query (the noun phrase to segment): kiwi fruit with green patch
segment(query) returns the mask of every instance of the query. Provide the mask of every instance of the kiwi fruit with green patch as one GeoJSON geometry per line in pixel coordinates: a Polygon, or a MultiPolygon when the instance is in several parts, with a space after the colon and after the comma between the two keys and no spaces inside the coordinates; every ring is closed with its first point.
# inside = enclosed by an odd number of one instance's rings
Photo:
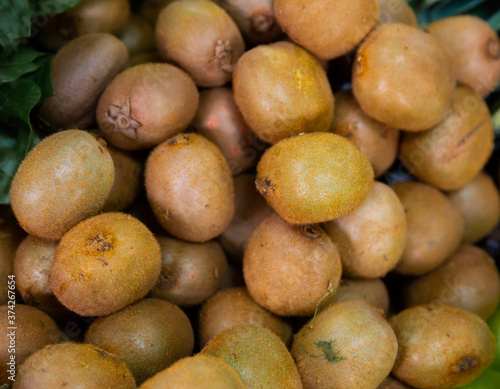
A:
{"type": "Polygon", "coordinates": [[[69,342],[48,346],[36,352],[21,365],[13,389],[49,388],[54,389],[76,388],[83,389],[107,388],[136,389],[136,384],[130,370],[120,360],[116,355],[111,354],[104,350],[88,344],[81,344],[69,342]]]}
{"type": "Polygon", "coordinates": [[[148,200],[157,219],[164,229],[170,234],[178,238],[195,242],[203,242],[214,238],[221,234],[229,224],[234,214],[234,185],[232,175],[226,160],[218,147],[199,134],[179,134],[156,147],[150,154],[146,163],[145,176],[145,183],[148,200]]]}
{"type": "Polygon", "coordinates": [[[287,35],[294,41],[319,58],[329,60],[346,54],[355,48],[376,25],[379,15],[379,8],[377,0],[339,0],[335,1],[323,0],[306,1],[300,0],[274,0],[274,11],[279,24],[287,35]]]}
{"type": "Polygon", "coordinates": [[[150,24],[143,18],[136,14],[132,14],[119,37],[127,48],[130,56],[145,52],[155,51],[156,47],[154,32],[150,24]]]}
{"type": "Polygon", "coordinates": [[[87,128],[95,122],[95,110],[100,95],[115,76],[126,68],[128,60],[127,47],[116,37],[106,33],[95,33],[82,36],[73,40],[63,47],[52,59],[52,81],[55,93],[42,104],[38,112],[39,117],[43,123],[55,130],[78,128],[87,128]]]}
{"type": "Polygon", "coordinates": [[[414,27],[399,23],[392,23],[379,26],[368,36],[358,50],[355,58],[352,81],[354,94],[362,109],[371,117],[390,126],[408,131],[422,131],[433,127],[443,120],[449,109],[456,83],[453,73],[453,63],[443,44],[428,34],[414,27]]]}
{"type": "Polygon", "coordinates": [[[152,297],[163,299],[180,306],[187,307],[201,304],[216,291],[221,283],[227,269],[227,262],[224,252],[217,242],[209,241],[202,243],[188,242],[169,237],[159,236],[157,238],[160,245],[162,257],[162,268],[159,278],[150,293],[152,297]]]}
{"type": "Polygon", "coordinates": [[[103,213],[80,223],[63,236],[56,251],[50,277],[50,286],[54,294],[63,305],[82,316],[105,316],[117,311],[145,296],[155,285],[161,270],[161,256],[159,244],[156,239],[146,226],[132,216],[119,213],[103,213]]]}
{"type": "Polygon", "coordinates": [[[300,374],[305,388],[312,389],[319,389],[350,388],[365,389],[376,388],[390,373],[398,352],[398,344],[394,332],[382,313],[364,301],[360,300],[337,302],[319,313],[300,330],[294,336],[291,352],[300,374]]]}
{"type": "Polygon", "coordinates": [[[389,376],[376,388],[379,389],[410,389],[412,388],[405,384],[390,376],[389,376]]]}
{"type": "Polygon", "coordinates": [[[205,302],[202,306],[199,312],[199,322],[198,336],[201,349],[215,336],[224,330],[240,324],[252,324],[259,325],[268,329],[278,336],[287,345],[289,344],[292,336],[292,326],[284,320],[275,316],[257,304],[252,298],[245,287],[237,287],[219,291],[205,302]]]}
{"type": "Polygon", "coordinates": [[[190,74],[198,86],[207,87],[215,87],[224,85],[231,80],[232,72],[235,64],[245,50],[245,44],[238,28],[226,11],[213,2],[206,0],[178,0],[167,5],[159,14],[155,29],[157,48],[161,56],[167,61],[176,63],[190,74]]]}
{"type": "Polygon", "coordinates": [[[385,276],[388,272],[394,268],[401,258],[406,245],[407,233],[407,222],[403,205],[392,188],[380,182],[375,181],[367,198],[357,209],[350,213],[325,224],[324,228],[332,240],[338,248],[342,262],[343,273],[346,277],[357,278],[377,278],[385,276]]]}
{"type": "Polygon", "coordinates": [[[285,345],[279,337],[266,328],[257,325],[247,324],[242,324],[226,329],[217,335],[202,349],[201,354],[217,357],[229,363],[238,373],[241,379],[248,389],[273,389],[277,388],[302,389],[303,386],[296,367],[292,358],[285,345]]]}
{"type": "Polygon", "coordinates": [[[352,142],[341,136],[330,133],[312,133],[298,136],[283,140],[266,151],[258,164],[256,184],[257,188],[277,213],[289,223],[306,224],[325,222],[341,217],[353,211],[363,203],[370,193],[374,175],[373,170],[366,156],[352,142]]]}
{"type": "Polygon", "coordinates": [[[472,180],[484,167],[493,151],[494,145],[494,137],[491,116],[487,105],[472,89],[466,86],[460,86],[454,91],[451,110],[443,121],[428,131],[416,133],[407,133],[403,135],[400,149],[401,159],[411,173],[421,180],[444,190],[458,190],[472,180]]]}
{"type": "Polygon", "coordinates": [[[389,294],[387,288],[384,283],[380,278],[370,279],[354,279],[342,278],[334,297],[329,304],[329,306],[342,301],[355,300],[363,300],[365,301],[374,307],[383,311],[387,314],[389,307],[389,294]]]}
{"type": "Polygon", "coordinates": [[[417,18],[414,11],[405,1],[401,0],[378,0],[379,8],[379,15],[378,24],[400,23],[419,28],[417,18]]]}
{"type": "Polygon", "coordinates": [[[333,296],[339,284],[342,271],[339,252],[326,233],[319,225],[291,225],[277,215],[271,215],[262,221],[252,234],[245,250],[243,264],[244,278],[250,294],[257,303],[275,314],[285,316],[308,316],[313,314],[320,299],[324,306],[333,296]]]}
{"type": "Polygon", "coordinates": [[[96,110],[97,123],[107,141],[119,148],[127,150],[147,149],[156,146],[172,136],[186,129],[196,113],[199,95],[196,86],[190,77],[182,70],[171,64],[149,63],[135,66],[126,70],[113,79],[100,98],[96,110]]]}
{"type": "Polygon", "coordinates": [[[104,205],[113,185],[114,177],[114,167],[112,158],[106,148],[104,141],[87,132],[76,130],[67,130],[44,138],[26,157],[17,171],[12,182],[9,195],[13,211],[21,227],[30,234],[47,239],[58,240],[71,228],[81,221],[98,213],[104,205]]]}
{"type": "Polygon", "coordinates": [[[393,368],[392,373],[400,380],[412,386],[419,388],[456,388],[467,384],[475,380],[491,364],[495,352],[494,337],[485,322],[475,314],[444,304],[428,304],[406,309],[390,319],[390,323],[396,334],[399,345],[399,353],[393,368]]]}
{"type": "Polygon", "coordinates": [[[442,192],[432,186],[418,182],[407,181],[397,183],[393,187],[405,210],[407,222],[407,241],[401,259],[395,269],[399,274],[419,276],[429,272],[439,266],[460,247],[464,234],[464,219],[460,212],[442,192]]]}
{"type": "Polygon", "coordinates": [[[85,342],[117,355],[130,370],[138,384],[140,384],[166,368],[178,360],[191,355],[194,344],[194,336],[190,321],[186,315],[179,307],[163,300],[147,298],[103,318],[99,318],[91,324],[85,335],[85,342]]]}
{"type": "Polygon", "coordinates": [[[278,42],[272,44],[259,46],[246,52],[237,63],[233,75],[233,88],[235,100],[246,122],[260,139],[273,144],[285,138],[307,132],[328,131],[332,122],[334,110],[334,97],[325,72],[317,60],[305,50],[290,42],[278,42]]]}

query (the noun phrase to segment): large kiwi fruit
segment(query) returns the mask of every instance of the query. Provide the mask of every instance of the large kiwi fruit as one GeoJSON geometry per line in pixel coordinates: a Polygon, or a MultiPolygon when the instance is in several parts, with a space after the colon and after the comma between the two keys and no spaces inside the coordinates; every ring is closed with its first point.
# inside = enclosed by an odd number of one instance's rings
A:
{"type": "Polygon", "coordinates": [[[268,45],[262,45],[246,52],[237,63],[233,75],[233,87],[235,100],[246,122],[259,138],[273,144],[285,138],[307,132],[328,131],[332,122],[334,107],[334,99],[330,85],[325,72],[317,60],[305,50],[290,42],[278,42],[268,45]],[[270,87],[270,85],[279,85],[279,88],[270,87]]]}
{"type": "Polygon", "coordinates": [[[204,0],[184,0],[172,2],[161,11],[156,24],[156,40],[159,53],[167,61],[176,63],[188,72],[193,78],[197,85],[205,87],[212,87],[221,86],[230,81],[234,65],[245,50],[245,44],[238,28],[229,15],[220,7],[212,1],[204,0]]]}
{"type": "Polygon", "coordinates": [[[55,240],[59,239],[71,228],[81,221],[98,213],[104,205],[113,185],[114,175],[113,161],[105,146],[105,142],[84,131],[68,130],[44,138],[26,157],[15,174],[10,190],[10,199],[12,208],[21,227],[29,233],[42,238],[55,240]]]}
{"type": "Polygon", "coordinates": [[[429,304],[406,309],[392,318],[390,322],[396,334],[399,345],[399,353],[393,368],[392,372],[397,378],[410,385],[419,388],[455,388],[468,384],[481,375],[492,361],[495,354],[494,337],[485,322],[475,314],[443,304],[429,304]]]}
{"type": "Polygon", "coordinates": [[[201,242],[207,241],[221,234],[229,224],[234,214],[234,185],[232,175],[226,160],[219,149],[214,144],[198,134],[179,134],[155,148],[150,154],[146,163],[145,176],[146,189],[149,202],[156,217],[164,229],[172,235],[178,238],[190,241],[201,242]]]}
{"type": "Polygon", "coordinates": [[[129,215],[118,213],[103,213],[80,223],[63,236],[57,248],[50,277],[50,287],[61,303],[71,310],[82,316],[101,316],[110,314],[121,309],[146,295],[157,281],[161,268],[161,257],[159,244],[151,232],[138,220],[129,215]]]}
{"type": "Polygon", "coordinates": [[[383,311],[387,314],[389,307],[389,294],[387,288],[384,283],[380,278],[372,279],[354,279],[342,278],[334,297],[329,304],[330,305],[343,301],[354,300],[363,300],[365,301],[374,307],[383,311]]]}
{"type": "Polygon", "coordinates": [[[156,50],[156,44],[153,29],[147,21],[138,15],[132,14],[120,35],[120,38],[126,46],[131,57],[132,56],[139,53],[150,52],[156,50]]]}
{"type": "Polygon", "coordinates": [[[385,379],[392,369],[398,350],[398,344],[394,332],[382,313],[364,301],[360,300],[337,302],[321,312],[313,319],[303,326],[301,330],[295,334],[291,352],[296,363],[305,388],[312,389],[335,389],[352,388],[363,389],[376,388],[385,379]]]}
{"type": "Polygon", "coordinates": [[[39,118],[47,125],[55,130],[77,128],[87,128],[95,122],[95,110],[100,95],[115,76],[126,68],[128,60],[127,48],[119,39],[112,35],[104,33],[86,34],[73,40],[63,47],[52,59],[52,81],[55,93],[42,104],[39,111],[39,118]]]}
{"type": "Polygon", "coordinates": [[[418,28],[418,22],[415,13],[411,7],[405,1],[401,0],[378,0],[379,8],[379,15],[378,24],[401,23],[409,25],[418,28]]]}
{"type": "Polygon", "coordinates": [[[279,215],[290,223],[307,224],[325,222],[345,215],[353,211],[362,204],[369,194],[372,186],[374,174],[367,157],[350,141],[341,136],[330,133],[312,133],[298,136],[283,140],[266,151],[258,164],[256,184],[259,191],[279,215]]]}
{"type": "Polygon", "coordinates": [[[97,107],[96,115],[98,124],[104,136],[111,144],[122,149],[131,150],[152,148],[174,135],[186,129],[196,113],[199,98],[197,89],[191,78],[182,70],[170,64],[149,63],[135,66],[126,70],[113,79],[100,98],[97,107]]]}
{"type": "Polygon", "coordinates": [[[352,81],[354,93],[363,110],[373,118],[390,126],[408,131],[423,131],[437,125],[445,116],[450,106],[456,82],[452,70],[452,60],[443,44],[428,34],[414,27],[398,23],[382,24],[370,34],[359,48],[355,58],[352,81]]]}

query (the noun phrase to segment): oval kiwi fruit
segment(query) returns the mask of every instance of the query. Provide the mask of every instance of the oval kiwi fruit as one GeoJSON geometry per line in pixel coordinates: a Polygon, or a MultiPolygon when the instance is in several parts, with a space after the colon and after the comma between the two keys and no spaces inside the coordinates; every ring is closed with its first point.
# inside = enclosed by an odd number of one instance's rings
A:
{"type": "Polygon", "coordinates": [[[204,0],[184,0],[172,2],[161,11],[156,24],[156,40],[159,53],[167,61],[176,63],[190,74],[198,86],[207,87],[221,86],[230,81],[234,65],[245,50],[245,44],[238,28],[229,15],[220,7],[212,1],[204,0]]]}
{"type": "Polygon", "coordinates": [[[80,223],[63,236],[56,251],[50,278],[50,287],[60,302],[68,308],[82,316],[101,316],[110,314],[121,309],[146,295],[151,290],[158,278],[161,267],[161,257],[159,244],[151,232],[138,220],[128,215],[117,213],[103,213],[80,223]]]}
{"type": "Polygon", "coordinates": [[[9,193],[12,208],[21,227],[29,233],[42,238],[55,240],[59,239],[71,228],[81,221],[98,213],[103,207],[112,187],[114,178],[114,168],[113,161],[105,146],[105,142],[84,131],[68,130],[44,138],[26,157],[15,174],[9,193]]]}
{"type": "Polygon", "coordinates": [[[127,48],[129,53],[131,56],[139,53],[154,51],[156,47],[154,32],[150,24],[144,19],[138,15],[132,14],[119,37],[127,48]]]}
{"type": "Polygon", "coordinates": [[[329,133],[312,133],[298,136],[283,140],[266,151],[258,164],[256,184],[259,191],[279,215],[290,223],[307,224],[325,222],[345,215],[353,211],[362,204],[369,194],[372,187],[374,172],[366,156],[350,141],[338,135],[329,133]]]}
{"type": "Polygon", "coordinates": [[[389,293],[384,283],[380,278],[370,279],[354,279],[342,278],[334,297],[328,305],[332,305],[338,302],[352,300],[363,300],[371,305],[387,314],[389,307],[389,293]]]}
{"type": "Polygon", "coordinates": [[[317,60],[305,50],[290,42],[279,42],[268,45],[261,45],[245,53],[237,63],[233,75],[233,87],[235,100],[246,122],[259,138],[273,144],[285,138],[307,132],[328,131],[332,122],[334,107],[334,97],[325,72],[317,60]],[[270,87],[270,85],[279,85],[279,88],[270,87]]]}
{"type": "Polygon", "coordinates": [[[170,234],[178,238],[190,241],[201,242],[207,241],[221,234],[229,224],[234,214],[234,185],[230,169],[219,148],[199,134],[179,134],[160,145],[151,152],[146,163],[145,176],[146,189],[149,202],[156,217],[164,229],[170,234]]]}
{"type": "Polygon", "coordinates": [[[182,70],[170,64],[151,63],[134,66],[119,74],[106,89],[99,100],[96,113],[97,122],[104,136],[111,144],[122,149],[131,150],[152,148],[174,135],[186,129],[196,113],[199,98],[197,89],[191,78],[182,70]]]}
{"type": "Polygon", "coordinates": [[[366,113],[375,119],[390,126],[408,131],[423,131],[437,125],[445,116],[450,106],[456,82],[452,70],[452,60],[443,44],[428,34],[414,27],[398,23],[382,24],[370,34],[359,48],[355,59],[353,71],[353,91],[359,104],[366,113]]]}
{"type": "Polygon", "coordinates": [[[409,25],[418,28],[418,23],[417,18],[414,11],[405,1],[401,0],[378,0],[379,8],[379,15],[378,24],[400,23],[409,25]]]}

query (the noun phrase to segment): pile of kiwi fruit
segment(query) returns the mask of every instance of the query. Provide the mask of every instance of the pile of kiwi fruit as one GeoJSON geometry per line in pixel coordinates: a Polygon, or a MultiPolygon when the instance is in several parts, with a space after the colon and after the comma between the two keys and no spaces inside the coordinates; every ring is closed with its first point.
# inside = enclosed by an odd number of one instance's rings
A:
{"type": "Polygon", "coordinates": [[[487,23],[475,16],[455,16],[419,28],[414,11],[401,0],[83,0],[74,8],[51,18],[32,43],[55,53],[52,60],[53,95],[38,109],[32,123],[43,138],[21,163],[10,188],[10,205],[0,205],[0,388],[288,389],[499,388],[500,371],[500,276],[493,252],[484,243],[500,223],[499,181],[485,170],[495,147],[492,119],[485,99],[500,83],[500,39],[487,23]],[[3,368],[9,360],[8,310],[14,310],[17,330],[15,381],[3,368]],[[16,280],[15,300],[8,296],[9,275],[16,280]]]}

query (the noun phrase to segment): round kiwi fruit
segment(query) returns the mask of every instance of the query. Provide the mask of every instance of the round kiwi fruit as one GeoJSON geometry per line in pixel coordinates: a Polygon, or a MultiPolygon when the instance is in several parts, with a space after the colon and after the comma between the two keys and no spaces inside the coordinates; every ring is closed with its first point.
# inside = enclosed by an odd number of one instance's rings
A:
{"type": "Polygon", "coordinates": [[[324,228],[334,243],[338,248],[342,262],[343,274],[348,277],[355,278],[376,278],[385,276],[388,272],[394,268],[401,258],[406,245],[407,233],[407,222],[403,206],[392,188],[380,182],[375,181],[367,198],[357,209],[347,215],[324,224],[324,228]]]}
{"type": "Polygon", "coordinates": [[[419,388],[454,388],[468,384],[481,375],[492,361],[495,354],[494,337],[485,322],[475,314],[443,304],[429,304],[406,309],[390,319],[390,323],[396,334],[399,345],[399,353],[393,368],[392,373],[400,380],[412,386],[419,388]]]}
{"type": "Polygon", "coordinates": [[[351,91],[341,91],[335,95],[335,111],[331,129],[335,133],[351,140],[366,155],[372,166],[376,177],[379,177],[389,169],[395,161],[398,154],[399,142],[399,131],[375,120],[368,116],[361,108],[357,102],[351,91]]]}
{"type": "Polygon", "coordinates": [[[323,0],[317,0],[306,2],[302,0],[274,0],[274,9],[278,23],[291,39],[319,58],[329,60],[346,54],[355,48],[376,25],[379,15],[379,9],[377,0],[339,0],[335,1],[323,0]]]}
{"type": "Polygon", "coordinates": [[[486,21],[478,17],[470,15],[461,15],[441,19],[427,26],[426,30],[433,36],[443,43],[455,62],[454,70],[458,81],[472,88],[477,94],[485,96],[494,90],[500,80],[500,39],[497,34],[486,21]]]}
{"type": "Polygon", "coordinates": [[[427,274],[411,281],[404,286],[404,303],[408,307],[430,303],[444,303],[476,314],[485,320],[493,314],[500,300],[500,276],[494,260],[483,250],[477,247],[465,244],[439,267],[427,274]]]}
{"type": "Polygon", "coordinates": [[[166,368],[178,360],[191,355],[194,344],[194,336],[190,321],[184,312],[178,307],[166,301],[147,298],[105,317],[98,319],[92,323],[85,335],[85,342],[105,350],[119,357],[124,364],[129,368],[137,383],[140,384],[166,368]]]}
{"type": "Polygon", "coordinates": [[[140,53],[154,51],[156,48],[155,36],[151,25],[144,19],[138,15],[132,14],[119,37],[127,48],[130,56],[140,53]]]}
{"type": "Polygon", "coordinates": [[[245,44],[238,28],[232,19],[223,9],[213,2],[208,0],[184,0],[172,2],[163,9],[158,18],[155,31],[157,47],[161,56],[167,61],[176,63],[190,74],[198,86],[207,87],[214,87],[221,86],[230,81],[234,65],[245,50],[245,44]]]}
{"type": "Polygon", "coordinates": [[[88,344],[82,344],[67,342],[56,345],[50,345],[34,353],[20,368],[13,389],[49,388],[54,389],[76,388],[83,389],[107,388],[136,389],[136,384],[130,371],[116,356],[101,349],[88,344]]]}
{"type": "Polygon", "coordinates": [[[389,376],[376,388],[379,389],[411,389],[410,387],[403,383],[397,380],[390,376],[389,376]]]}
{"type": "Polygon", "coordinates": [[[217,357],[229,363],[237,372],[248,389],[273,389],[277,388],[302,389],[302,383],[293,360],[284,343],[274,334],[269,330],[261,326],[249,324],[243,324],[226,329],[217,335],[202,349],[201,354],[217,357]]]}
{"type": "Polygon", "coordinates": [[[359,48],[355,59],[353,71],[353,91],[359,104],[366,113],[375,119],[390,126],[408,131],[423,131],[437,125],[445,116],[450,106],[456,82],[452,70],[452,60],[443,44],[428,34],[414,27],[399,23],[393,23],[380,25],[370,34],[359,48]]]}
{"type": "Polygon", "coordinates": [[[312,133],[298,136],[283,140],[266,151],[258,164],[256,184],[259,191],[279,215],[290,223],[307,224],[325,222],[345,215],[355,210],[365,201],[371,190],[374,175],[373,170],[367,158],[352,142],[341,136],[330,133],[312,133]]]}
{"type": "Polygon", "coordinates": [[[325,72],[317,60],[305,50],[290,42],[279,42],[268,45],[262,45],[246,52],[237,63],[233,75],[233,87],[235,100],[246,122],[259,138],[273,144],[285,138],[307,132],[328,131],[332,122],[334,110],[334,97],[325,72]],[[279,84],[279,88],[272,87],[279,84]]]}
{"type": "Polygon", "coordinates": [[[356,388],[363,389],[376,388],[388,375],[392,368],[398,352],[398,344],[394,332],[382,313],[361,299],[336,303],[322,311],[299,331],[294,337],[291,352],[296,363],[305,388],[316,389],[356,388]]]}
{"type": "Polygon", "coordinates": [[[384,283],[380,278],[370,279],[354,279],[342,278],[334,297],[329,304],[330,305],[343,301],[354,300],[363,300],[371,305],[387,314],[389,307],[389,293],[384,283]]]}
{"type": "Polygon", "coordinates": [[[29,233],[42,238],[55,240],[59,239],[71,228],[81,221],[98,213],[104,205],[113,185],[114,175],[113,161],[102,139],[98,139],[90,133],[78,130],[67,130],[44,138],[26,157],[15,174],[10,190],[10,199],[12,208],[21,227],[29,233]]]}
{"type": "Polygon", "coordinates": [[[396,272],[407,275],[423,275],[438,267],[459,248],[464,236],[464,219],[460,212],[443,193],[431,186],[423,183],[408,181],[395,184],[394,189],[400,200],[405,210],[407,221],[407,236],[406,245],[400,261],[396,267],[396,272]]]}
{"type": "Polygon", "coordinates": [[[244,278],[250,294],[257,303],[275,314],[285,316],[307,316],[313,314],[320,301],[324,307],[333,296],[338,287],[342,271],[340,257],[336,247],[322,228],[314,225],[298,226],[287,223],[277,215],[271,215],[262,221],[252,234],[245,251],[243,264],[244,278]]]}
{"type": "Polygon", "coordinates": [[[413,10],[405,1],[401,0],[378,0],[379,8],[379,15],[378,24],[400,23],[419,28],[417,18],[413,10]]]}
{"type": "Polygon", "coordinates": [[[494,145],[494,136],[491,117],[488,107],[484,101],[476,95],[472,89],[466,86],[458,86],[453,94],[452,109],[443,121],[429,131],[417,133],[407,133],[403,135],[400,152],[402,161],[413,175],[424,181],[444,190],[456,190],[461,188],[469,182],[482,170],[493,151],[494,145]]]}
{"type": "Polygon", "coordinates": [[[149,202],[156,217],[164,229],[170,234],[178,238],[190,241],[201,242],[207,241],[221,234],[229,224],[234,214],[234,185],[232,175],[226,160],[220,150],[214,144],[198,134],[179,134],[155,148],[150,154],[146,163],[145,176],[146,189],[149,202]]]}
{"type": "Polygon", "coordinates": [[[46,125],[56,130],[78,128],[82,129],[91,126],[95,121],[95,110],[99,97],[109,83],[115,76],[126,68],[128,60],[127,48],[119,39],[112,35],[103,33],[86,34],[73,40],[63,47],[52,59],[52,81],[55,93],[45,101],[39,109],[38,116],[46,125]]]}
{"type": "Polygon", "coordinates": [[[201,349],[215,336],[224,330],[240,324],[252,324],[259,325],[268,329],[278,336],[287,345],[289,344],[292,336],[292,326],[284,320],[275,316],[257,304],[252,298],[245,287],[237,287],[219,291],[204,303],[199,312],[199,341],[201,349]]]}
{"type": "Polygon", "coordinates": [[[68,308],[82,316],[101,316],[110,314],[121,309],[146,295],[152,288],[157,280],[161,269],[161,257],[159,244],[151,232],[138,220],[128,215],[117,213],[103,213],[80,223],[63,236],[56,251],[50,278],[50,287],[60,302],[68,308]]]}
{"type": "Polygon", "coordinates": [[[159,236],[157,238],[160,245],[162,257],[162,270],[155,286],[151,291],[150,295],[156,298],[163,299],[180,306],[187,307],[201,304],[217,290],[221,283],[227,268],[227,262],[223,251],[217,242],[211,241],[200,243],[188,242],[169,237],[159,236]]]}
{"type": "Polygon", "coordinates": [[[113,79],[100,98],[97,107],[96,115],[98,125],[104,136],[111,144],[122,149],[129,150],[146,149],[154,147],[172,136],[186,129],[196,113],[199,98],[197,89],[191,78],[182,70],[170,64],[149,63],[135,66],[126,70],[113,79]]]}

